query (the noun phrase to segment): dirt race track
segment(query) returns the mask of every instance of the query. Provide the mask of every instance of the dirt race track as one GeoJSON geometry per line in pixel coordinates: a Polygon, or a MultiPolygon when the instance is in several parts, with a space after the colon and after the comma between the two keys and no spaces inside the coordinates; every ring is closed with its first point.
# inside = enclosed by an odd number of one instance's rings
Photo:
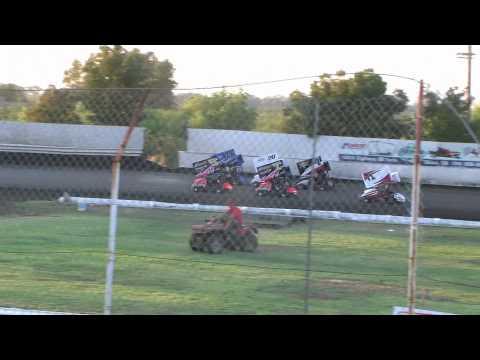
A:
{"type": "MultiPolygon", "coordinates": [[[[111,174],[110,170],[91,170],[53,167],[49,168],[41,167],[0,166],[0,198],[18,200],[49,199],[54,200],[65,191],[74,196],[109,197],[111,174]]],[[[229,195],[210,193],[195,194],[190,190],[193,175],[158,171],[138,172],[125,170],[121,172],[120,187],[120,197],[124,199],[137,199],[185,203],[226,204],[229,195]]],[[[454,219],[473,220],[480,220],[480,189],[423,185],[422,193],[423,216],[454,219]]],[[[333,191],[314,193],[314,209],[351,212],[402,215],[409,215],[409,202],[403,205],[365,204],[357,198],[363,190],[363,183],[354,181],[339,181],[333,191]]],[[[277,197],[257,198],[251,186],[237,186],[231,195],[242,206],[308,209],[308,198],[306,191],[300,192],[298,199],[285,199],[277,197]]],[[[398,189],[409,198],[410,194],[406,186],[398,189]]]]}

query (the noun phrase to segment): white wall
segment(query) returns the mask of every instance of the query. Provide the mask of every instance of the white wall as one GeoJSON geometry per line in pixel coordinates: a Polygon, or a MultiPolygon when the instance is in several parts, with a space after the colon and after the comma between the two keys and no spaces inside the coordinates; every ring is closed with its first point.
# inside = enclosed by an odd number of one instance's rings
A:
{"type": "MultiPolygon", "coordinates": [[[[89,125],[65,124],[37,123],[28,123],[4,121],[0,121],[0,151],[9,152],[20,152],[54,154],[111,155],[115,155],[123,139],[128,128],[127,126],[111,126],[89,125]]],[[[144,128],[137,127],[133,131],[129,142],[125,150],[125,156],[137,156],[142,153],[144,144],[144,128]]]]}
{"type": "MultiPolygon", "coordinates": [[[[297,174],[296,162],[312,157],[313,139],[303,135],[223,130],[195,129],[188,129],[187,150],[179,153],[179,167],[191,167],[193,162],[204,159],[213,154],[233,148],[237,154],[241,154],[245,159],[244,171],[254,173],[253,159],[262,155],[275,152],[279,154],[291,168],[293,172],[297,174]]],[[[317,141],[316,155],[321,155],[324,160],[330,160],[332,167],[332,175],[339,178],[360,180],[360,176],[362,172],[387,165],[394,171],[398,171],[403,179],[408,181],[412,174],[412,166],[407,163],[409,158],[405,153],[405,148],[414,146],[414,141],[382,139],[324,136],[320,136],[317,141]],[[384,161],[397,162],[397,164],[385,164],[384,161]],[[347,157],[354,161],[346,161],[347,157]],[[389,154],[380,156],[379,153],[389,154]]],[[[442,143],[422,141],[423,160],[440,166],[422,166],[421,174],[423,183],[444,185],[467,186],[480,186],[480,149],[476,144],[460,143],[442,143]],[[459,159],[435,156],[431,153],[436,151],[439,147],[446,148],[452,151],[458,152],[459,159]],[[465,168],[466,164],[473,168],[465,168]]]]}

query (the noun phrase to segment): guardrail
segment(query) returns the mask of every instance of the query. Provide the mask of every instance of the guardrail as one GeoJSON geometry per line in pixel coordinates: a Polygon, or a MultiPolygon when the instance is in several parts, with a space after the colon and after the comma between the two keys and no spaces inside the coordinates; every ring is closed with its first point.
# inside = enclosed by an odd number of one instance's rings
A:
{"type": "MultiPolygon", "coordinates": [[[[151,201],[129,200],[122,200],[112,201],[111,199],[78,197],[72,197],[67,194],[65,194],[57,200],[61,203],[76,203],[83,209],[89,205],[105,206],[116,205],[121,207],[155,209],[162,209],[209,212],[224,212],[229,208],[225,206],[193,204],[171,203],[151,201]]],[[[409,225],[411,221],[411,217],[401,216],[347,213],[345,212],[334,211],[313,210],[311,215],[313,219],[326,220],[339,220],[361,222],[381,223],[403,225],[409,225]]],[[[299,218],[310,218],[310,211],[298,209],[287,209],[248,207],[240,207],[244,214],[252,215],[283,216],[299,218]]],[[[430,218],[418,218],[418,225],[451,227],[472,228],[480,228],[480,221],[470,221],[450,219],[430,218]]]]}

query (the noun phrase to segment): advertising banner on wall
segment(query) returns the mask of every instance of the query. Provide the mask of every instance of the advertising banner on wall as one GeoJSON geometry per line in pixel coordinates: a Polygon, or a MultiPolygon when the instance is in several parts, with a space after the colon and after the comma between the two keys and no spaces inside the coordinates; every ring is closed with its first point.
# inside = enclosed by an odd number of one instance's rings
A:
{"type": "MultiPolygon", "coordinates": [[[[281,134],[231,130],[189,129],[187,151],[179,151],[179,167],[192,168],[192,163],[199,162],[232,148],[238,153],[242,154],[245,160],[243,167],[245,173],[257,174],[260,167],[267,165],[262,173],[268,172],[273,159],[269,159],[262,154],[276,155],[276,161],[282,160],[284,166],[290,166],[294,175],[300,175],[298,164],[302,168],[309,163],[314,143],[314,139],[305,135],[291,134],[281,134]]],[[[348,137],[321,135],[316,141],[316,154],[332,164],[332,176],[341,179],[360,180],[360,174],[368,170],[378,169],[388,165],[401,174],[404,179],[411,179],[415,144],[413,140],[348,137]]],[[[480,146],[473,143],[455,143],[422,141],[422,183],[438,185],[480,187],[480,146]]]]}
{"type": "MultiPolygon", "coordinates": [[[[412,165],[415,151],[415,146],[414,141],[373,139],[366,139],[356,138],[353,142],[351,137],[348,141],[341,141],[342,138],[337,138],[339,161],[362,162],[404,165],[412,165]]],[[[424,141],[421,148],[421,160],[423,166],[442,166],[451,167],[480,168],[480,148],[472,144],[450,143],[439,143],[424,141]]]]}

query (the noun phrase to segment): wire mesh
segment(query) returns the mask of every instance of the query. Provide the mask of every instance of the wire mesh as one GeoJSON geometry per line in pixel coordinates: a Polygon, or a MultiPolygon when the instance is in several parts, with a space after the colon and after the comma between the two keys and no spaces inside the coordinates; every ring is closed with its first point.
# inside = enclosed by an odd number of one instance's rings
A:
{"type": "MultiPolygon", "coordinates": [[[[409,217],[415,118],[412,105],[403,93],[338,96],[327,92],[321,78],[308,95],[294,92],[278,114],[260,114],[250,107],[236,106],[244,100],[224,92],[206,98],[194,97],[185,107],[166,109],[162,89],[151,89],[140,118],[121,162],[119,199],[144,201],[145,209],[119,207],[112,314],[389,314],[393,306],[405,305],[406,293],[408,227],[388,224],[389,215],[409,217]],[[219,217],[226,208],[218,208],[213,212],[147,208],[154,202],[174,204],[226,206],[231,202],[244,209],[244,223],[255,227],[258,246],[251,252],[241,238],[249,232],[232,235],[225,230],[224,244],[218,255],[203,232],[205,244],[192,249],[191,236],[212,217],[219,217]],[[308,210],[383,216],[384,224],[308,219],[308,210]],[[375,179],[371,172],[384,169],[386,174],[398,172],[400,181],[365,188],[375,179]],[[303,217],[292,216],[297,210],[305,211],[303,217]],[[280,216],[268,209],[285,210],[280,216]]],[[[4,231],[0,238],[0,306],[74,313],[103,313],[109,218],[107,206],[63,203],[56,200],[66,193],[73,197],[107,199],[111,196],[112,162],[134,113],[147,89],[49,89],[34,91],[0,92],[0,168],[0,221],[4,231]]],[[[478,229],[466,230],[422,227],[420,231],[417,306],[461,313],[478,313],[480,300],[474,281],[478,229]],[[462,251],[450,244],[455,237],[469,250],[462,251]]],[[[469,187],[463,189],[423,183],[421,216],[477,220],[469,207],[459,206],[459,199],[472,202],[478,194],[469,187]]],[[[436,172],[446,172],[440,164],[436,172]]]]}
{"type": "MultiPolygon", "coordinates": [[[[479,310],[478,288],[475,280],[478,269],[478,230],[434,228],[422,226],[419,229],[419,240],[417,254],[417,308],[430,309],[459,314],[476,314],[479,310]]],[[[422,161],[431,161],[437,166],[441,163],[443,171],[454,175],[460,181],[456,182],[460,187],[450,189],[437,187],[437,194],[442,196],[444,200],[457,203],[459,207],[454,211],[446,205],[443,209],[465,218],[472,216],[465,214],[474,212],[467,199],[476,197],[476,189],[478,172],[475,168],[478,158],[476,154],[479,145],[478,138],[478,127],[475,129],[475,119],[470,119],[470,105],[462,93],[456,93],[455,89],[451,89],[444,95],[430,89],[426,92],[425,111],[426,124],[423,129],[423,136],[426,140],[422,146],[422,161]]],[[[443,213],[438,216],[449,216],[443,213]]]]}

